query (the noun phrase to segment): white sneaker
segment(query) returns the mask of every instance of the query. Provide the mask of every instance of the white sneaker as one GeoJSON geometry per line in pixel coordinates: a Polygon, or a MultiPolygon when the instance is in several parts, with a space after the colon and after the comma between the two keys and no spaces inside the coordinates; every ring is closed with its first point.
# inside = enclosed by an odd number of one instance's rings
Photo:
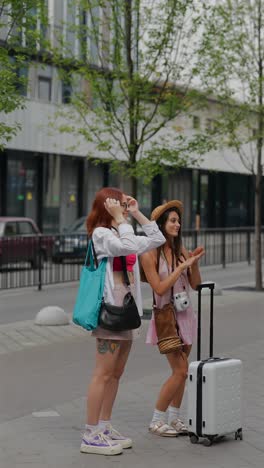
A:
{"type": "Polygon", "coordinates": [[[153,422],[152,422],[149,427],[149,432],[156,435],[163,437],[176,437],[178,434],[176,430],[174,428],[163,421],[161,420],[153,422]]]}
{"type": "Polygon", "coordinates": [[[104,430],[103,433],[106,436],[111,440],[116,442],[120,444],[123,449],[131,448],[132,446],[132,440],[120,434],[120,432],[113,428],[113,427],[110,423],[106,425],[104,430]]]}
{"type": "Polygon", "coordinates": [[[170,426],[174,428],[177,432],[178,435],[188,435],[189,432],[187,427],[180,419],[176,419],[172,421],[171,420],[170,426]]]}
{"type": "Polygon", "coordinates": [[[123,450],[121,445],[117,442],[113,441],[106,436],[103,432],[96,431],[90,434],[85,432],[82,439],[80,450],[82,453],[95,454],[110,455],[114,455],[121,454],[123,450]]]}

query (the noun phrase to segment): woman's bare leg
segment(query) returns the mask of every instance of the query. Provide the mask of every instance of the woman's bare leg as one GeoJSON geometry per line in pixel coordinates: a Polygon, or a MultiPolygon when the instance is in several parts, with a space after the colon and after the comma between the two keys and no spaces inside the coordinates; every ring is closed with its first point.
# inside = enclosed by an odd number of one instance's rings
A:
{"type": "MultiPolygon", "coordinates": [[[[180,408],[182,401],[184,393],[186,383],[186,379],[184,379],[181,384],[178,388],[170,404],[172,406],[178,408],[180,408]]],[[[185,345],[184,348],[184,353],[185,353],[187,358],[188,358],[191,351],[192,346],[190,345],[185,345]]],[[[188,363],[187,362],[186,376],[187,378],[188,364],[188,363]]]]}
{"type": "Polygon", "coordinates": [[[120,341],[114,340],[96,339],[96,344],[97,348],[96,355],[96,364],[92,378],[88,389],[87,400],[87,424],[92,425],[97,425],[99,420],[100,415],[102,408],[105,395],[105,391],[114,374],[115,367],[118,360],[120,345],[120,341]]]}
{"type": "Polygon", "coordinates": [[[184,351],[178,351],[180,352],[170,353],[166,355],[166,356],[172,369],[172,374],[163,385],[160,391],[156,405],[156,409],[160,411],[165,412],[171,402],[175,397],[178,393],[182,386],[185,381],[187,373],[188,365],[187,357],[184,351]]]}
{"type": "Polygon", "coordinates": [[[101,410],[100,417],[101,420],[107,421],[111,419],[112,410],[116,397],[119,385],[119,381],[124,371],[132,345],[132,340],[120,340],[119,343],[120,345],[118,351],[118,356],[115,365],[114,372],[112,377],[108,383],[105,390],[105,394],[101,410]]]}

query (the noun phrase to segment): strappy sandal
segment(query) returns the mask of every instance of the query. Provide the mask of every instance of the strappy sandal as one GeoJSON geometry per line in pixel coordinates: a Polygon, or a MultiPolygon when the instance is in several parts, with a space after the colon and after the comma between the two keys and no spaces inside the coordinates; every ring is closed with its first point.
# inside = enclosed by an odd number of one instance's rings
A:
{"type": "Polygon", "coordinates": [[[188,432],[188,428],[180,419],[176,419],[170,423],[171,427],[177,432],[177,435],[188,435],[189,431],[188,432]]]}
{"type": "Polygon", "coordinates": [[[156,435],[163,437],[176,437],[178,434],[176,430],[166,423],[163,422],[165,421],[158,421],[151,423],[151,425],[149,427],[149,432],[156,435]]]}

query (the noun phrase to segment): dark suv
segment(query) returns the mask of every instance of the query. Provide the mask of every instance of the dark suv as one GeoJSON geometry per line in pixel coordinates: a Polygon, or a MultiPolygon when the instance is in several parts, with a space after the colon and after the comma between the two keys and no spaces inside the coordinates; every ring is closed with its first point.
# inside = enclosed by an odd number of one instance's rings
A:
{"type": "Polygon", "coordinates": [[[29,262],[31,263],[32,268],[38,268],[39,264],[44,260],[46,260],[51,256],[54,240],[52,236],[42,236],[40,230],[32,219],[19,217],[0,217],[0,266],[12,263],[29,262]]]}

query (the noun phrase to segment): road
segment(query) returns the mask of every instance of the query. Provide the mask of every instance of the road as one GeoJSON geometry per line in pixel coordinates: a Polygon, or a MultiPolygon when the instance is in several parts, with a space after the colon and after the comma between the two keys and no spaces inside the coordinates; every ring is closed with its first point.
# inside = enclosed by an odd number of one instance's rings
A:
{"type": "MultiPolygon", "coordinates": [[[[43,307],[50,305],[56,305],[62,308],[71,315],[77,291],[78,284],[76,283],[59,283],[54,285],[43,287],[43,291],[39,291],[35,288],[27,288],[13,289],[0,291],[0,324],[34,319],[38,311],[43,307]]],[[[248,266],[246,262],[238,264],[230,264],[224,269],[220,266],[201,267],[202,277],[203,281],[214,281],[222,288],[231,287],[237,285],[253,285],[254,281],[254,265],[248,266]]],[[[142,283],[142,292],[145,308],[151,308],[151,291],[147,284],[142,283]]]]}

